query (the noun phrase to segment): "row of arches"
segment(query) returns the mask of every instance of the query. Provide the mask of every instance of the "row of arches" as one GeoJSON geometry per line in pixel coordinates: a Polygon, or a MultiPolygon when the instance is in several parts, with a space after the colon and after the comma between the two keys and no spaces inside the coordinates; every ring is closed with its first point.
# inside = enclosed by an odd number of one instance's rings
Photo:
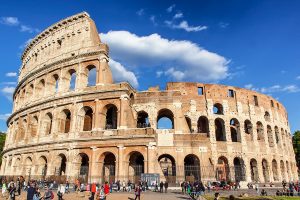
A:
{"type": "Polygon", "coordinates": [[[64,76],[60,76],[60,72],[55,72],[45,77],[28,84],[28,85],[19,90],[16,94],[14,99],[15,103],[15,108],[18,108],[23,105],[29,102],[34,100],[38,100],[45,96],[50,96],[55,94],[59,92],[66,92],[75,90],[78,86],[76,85],[79,84],[81,88],[82,87],[96,86],[97,70],[95,65],[89,65],[84,68],[83,72],[80,72],[81,76],[80,77],[80,85],[77,81],[79,74],[73,67],[64,73],[64,76]]]}

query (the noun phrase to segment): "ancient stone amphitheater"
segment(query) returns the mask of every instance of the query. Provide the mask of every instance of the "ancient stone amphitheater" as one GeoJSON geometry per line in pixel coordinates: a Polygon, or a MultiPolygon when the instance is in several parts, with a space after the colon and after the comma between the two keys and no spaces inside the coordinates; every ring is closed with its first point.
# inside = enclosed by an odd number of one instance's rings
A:
{"type": "Polygon", "coordinates": [[[286,111],[283,105],[274,98],[250,90],[224,85],[183,82],[175,82],[167,83],[166,90],[161,90],[157,87],[152,87],[145,91],[136,91],[128,82],[114,83],[109,65],[109,50],[107,45],[102,43],[94,23],[87,13],[83,12],[60,21],[49,27],[33,39],[23,52],[19,80],[14,95],[14,106],[12,114],[7,121],[8,131],[0,174],[7,176],[23,176],[27,178],[63,178],[72,181],[77,178],[85,182],[124,180],[138,181],[143,173],[159,174],[161,180],[167,180],[171,184],[177,184],[184,180],[217,180],[273,182],[297,179],[295,159],[286,111]],[[170,120],[171,126],[164,130],[157,125],[161,119],[170,120]]]}

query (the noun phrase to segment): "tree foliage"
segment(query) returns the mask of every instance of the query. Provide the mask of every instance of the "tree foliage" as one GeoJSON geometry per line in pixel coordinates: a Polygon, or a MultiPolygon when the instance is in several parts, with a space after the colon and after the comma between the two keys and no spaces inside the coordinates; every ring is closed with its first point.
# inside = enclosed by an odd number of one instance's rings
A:
{"type": "Polygon", "coordinates": [[[6,134],[2,132],[0,132],[0,155],[1,153],[0,161],[0,165],[1,167],[2,157],[2,152],[4,147],[6,136],[6,134]]]}
{"type": "Polygon", "coordinates": [[[294,133],[293,140],[293,146],[296,158],[296,163],[297,161],[298,170],[300,167],[300,131],[298,130],[294,133]]]}

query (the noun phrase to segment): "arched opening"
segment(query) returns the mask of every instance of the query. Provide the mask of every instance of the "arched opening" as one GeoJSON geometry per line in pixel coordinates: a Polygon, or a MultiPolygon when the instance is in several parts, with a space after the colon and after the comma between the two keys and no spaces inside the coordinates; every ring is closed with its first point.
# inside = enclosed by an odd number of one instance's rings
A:
{"type": "Polygon", "coordinates": [[[184,164],[185,180],[188,181],[192,182],[199,181],[201,180],[200,169],[200,162],[199,158],[196,155],[190,154],[186,156],[184,160],[184,164]]]}
{"type": "Polygon", "coordinates": [[[223,119],[219,118],[218,118],[216,119],[215,120],[215,127],[216,141],[226,141],[226,136],[224,123],[223,119]]]}
{"type": "Polygon", "coordinates": [[[209,138],[209,123],[207,117],[203,116],[202,116],[200,117],[199,118],[197,124],[197,132],[200,133],[206,133],[209,138]]]}
{"type": "Polygon", "coordinates": [[[250,120],[245,120],[244,123],[244,130],[246,134],[246,140],[249,141],[253,141],[253,126],[250,120]]]}
{"type": "Polygon", "coordinates": [[[37,135],[38,121],[38,120],[37,116],[33,116],[31,119],[30,128],[31,136],[34,137],[37,135]]]}
{"type": "Polygon", "coordinates": [[[21,159],[19,158],[17,158],[14,164],[14,168],[13,173],[16,175],[20,175],[21,174],[19,170],[20,170],[21,163],[21,159]]]}
{"type": "Polygon", "coordinates": [[[59,77],[56,73],[53,77],[55,81],[54,84],[54,93],[57,93],[59,90],[59,77]]]}
{"type": "Polygon", "coordinates": [[[51,113],[47,113],[44,118],[43,123],[44,136],[45,135],[50,135],[52,132],[52,127],[53,117],[51,113]]]}
{"type": "Polygon", "coordinates": [[[66,173],[66,166],[67,160],[65,155],[63,154],[59,154],[58,159],[59,157],[60,165],[59,163],[59,168],[58,173],[59,171],[58,175],[60,176],[64,176],[66,173]]]}
{"type": "Polygon", "coordinates": [[[290,179],[290,175],[289,164],[287,160],[286,162],[286,171],[288,173],[286,173],[288,181],[290,179]]]}
{"type": "Polygon", "coordinates": [[[282,180],[286,180],[286,176],[285,171],[284,163],[281,159],[280,164],[280,168],[281,172],[282,180]]]}
{"type": "Polygon", "coordinates": [[[88,73],[87,73],[88,75],[87,86],[94,86],[96,85],[97,71],[95,66],[91,65],[87,67],[88,73]]]}
{"type": "Polygon", "coordinates": [[[257,162],[255,159],[251,159],[250,162],[251,178],[252,181],[254,182],[259,181],[258,171],[258,167],[257,162]]]}
{"type": "Polygon", "coordinates": [[[25,161],[24,169],[24,173],[21,173],[25,175],[26,178],[27,176],[27,180],[30,180],[31,176],[34,172],[30,170],[32,170],[32,159],[29,157],[27,157],[25,161]]]}
{"type": "Polygon", "coordinates": [[[215,105],[214,103],[213,109],[213,113],[216,114],[224,114],[223,109],[223,108],[222,104],[218,103],[216,103],[215,105]]]}
{"type": "Polygon", "coordinates": [[[117,129],[117,125],[118,111],[117,107],[114,105],[111,104],[106,106],[107,111],[106,112],[106,122],[105,129],[117,129]]]}
{"type": "Polygon", "coordinates": [[[245,181],[246,179],[245,171],[245,167],[243,159],[241,158],[236,157],[233,161],[234,165],[235,179],[235,181],[245,181]]]}
{"type": "Polygon", "coordinates": [[[271,126],[267,125],[267,131],[268,139],[269,147],[274,147],[274,142],[273,135],[272,131],[271,126]]]}
{"type": "Polygon", "coordinates": [[[134,103],[134,94],[132,92],[130,95],[130,105],[133,105],[134,103]]]}
{"type": "Polygon", "coordinates": [[[171,110],[167,109],[162,109],[158,112],[157,121],[157,129],[174,129],[174,116],[171,110]]]}
{"type": "Polygon", "coordinates": [[[273,159],[272,163],[272,167],[273,177],[274,181],[279,181],[278,172],[278,168],[277,163],[275,159],[273,159]]]}
{"type": "Polygon", "coordinates": [[[19,137],[18,141],[20,141],[24,139],[25,138],[25,134],[27,126],[27,121],[28,120],[24,119],[21,121],[21,125],[17,128],[19,128],[19,137]]]}
{"type": "Polygon", "coordinates": [[[262,168],[263,172],[264,182],[266,183],[270,181],[269,176],[269,168],[268,163],[264,158],[262,161],[262,168]]]}
{"type": "Polygon", "coordinates": [[[107,182],[106,181],[110,183],[113,182],[115,182],[116,160],[116,158],[114,154],[110,152],[105,152],[103,156],[104,156],[102,174],[103,178],[103,182],[107,182]]]}
{"type": "Polygon", "coordinates": [[[37,98],[43,97],[44,96],[45,88],[45,83],[44,79],[41,79],[37,85],[35,89],[35,94],[37,98]]]}
{"type": "Polygon", "coordinates": [[[176,184],[176,165],[175,160],[171,155],[167,154],[162,154],[164,155],[159,156],[158,161],[161,168],[163,174],[166,180],[169,184],[174,185],[176,184]]]}
{"type": "Polygon", "coordinates": [[[274,129],[275,129],[275,138],[276,144],[279,144],[279,136],[280,132],[279,134],[279,129],[276,125],[274,129]]]}
{"type": "Polygon", "coordinates": [[[80,155],[81,159],[80,171],[79,176],[81,178],[81,182],[87,183],[88,182],[89,166],[89,158],[86,154],[82,153],[78,154],[80,155]]]}
{"type": "Polygon", "coordinates": [[[34,85],[32,84],[31,83],[27,91],[26,98],[26,102],[29,102],[32,98],[33,97],[34,85]]]}
{"type": "Polygon", "coordinates": [[[194,132],[192,128],[191,119],[187,116],[185,116],[186,121],[189,131],[189,133],[193,133],[194,132]]]}
{"type": "Polygon", "coordinates": [[[218,158],[218,161],[216,169],[216,179],[219,181],[223,181],[221,180],[227,181],[225,180],[230,180],[230,171],[228,161],[226,157],[223,156],[218,158]]]}
{"type": "Polygon", "coordinates": [[[270,121],[270,116],[269,112],[266,111],[264,115],[265,121],[269,121],[268,122],[270,121]]]}
{"type": "Polygon", "coordinates": [[[148,117],[148,113],[147,113],[144,111],[140,111],[139,113],[138,111],[137,122],[137,128],[143,128],[150,127],[149,119],[148,117]]]}
{"type": "Polygon", "coordinates": [[[285,147],[286,146],[285,141],[285,136],[283,128],[281,128],[281,132],[282,140],[283,147],[285,147]]]}
{"type": "Polygon", "coordinates": [[[257,140],[265,141],[264,140],[264,128],[262,123],[261,122],[257,122],[256,124],[257,128],[257,140]]]}
{"type": "Polygon", "coordinates": [[[66,109],[62,111],[60,118],[60,132],[63,133],[68,133],[70,132],[71,120],[71,114],[70,110],[66,109]]]}
{"type": "Polygon", "coordinates": [[[76,71],[74,69],[70,69],[72,70],[69,70],[69,89],[70,91],[75,90],[76,84],[76,71]]]}
{"type": "Polygon", "coordinates": [[[93,126],[93,110],[89,107],[85,107],[83,108],[84,116],[83,131],[91,131],[93,126]]]}
{"type": "Polygon", "coordinates": [[[232,142],[241,142],[240,127],[239,121],[238,120],[234,118],[235,119],[231,119],[230,122],[230,126],[231,138],[232,142]]]}
{"type": "Polygon", "coordinates": [[[38,161],[38,173],[41,177],[42,178],[44,179],[47,174],[47,160],[45,156],[41,156],[38,161]]]}
{"type": "Polygon", "coordinates": [[[128,176],[129,174],[129,180],[130,180],[134,183],[138,183],[140,180],[142,172],[143,174],[144,172],[144,159],[143,155],[139,152],[133,152],[130,154],[129,161],[129,171],[128,176]]]}

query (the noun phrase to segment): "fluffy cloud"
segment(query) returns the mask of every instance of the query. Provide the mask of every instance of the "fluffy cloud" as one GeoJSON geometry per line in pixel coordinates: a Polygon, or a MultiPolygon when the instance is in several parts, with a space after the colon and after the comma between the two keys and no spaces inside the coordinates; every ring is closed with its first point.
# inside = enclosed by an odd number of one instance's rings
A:
{"type": "Polygon", "coordinates": [[[34,33],[38,33],[41,31],[39,29],[33,28],[29,26],[25,25],[21,25],[20,31],[23,32],[34,33]]]}
{"type": "Polygon", "coordinates": [[[139,10],[135,13],[139,16],[140,16],[144,15],[145,11],[144,13],[144,9],[141,9],[139,10]]]}
{"type": "Polygon", "coordinates": [[[0,120],[2,120],[6,121],[7,119],[11,114],[9,113],[5,113],[7,114],[0,114],[0,120]]]}
{"type": "Polygon", "coordinates": [[[123,65],[116,61],[112,59],[110,59],[109,64],[112,71],[113,76],[114,80],[119,82],[122,81],[127,81],[132,85],[135,87],[138,87],[138,81],[134,73],[130,71],[126,70],[126,69],[123,65]]]}
{"type": "Polygon", "coordinates": [[[257,88],[252,85],[252,84],[249,84],[245,85],[245,88],[259,92],[267,94],[281,92],[293,93],[300,92],[300,88],[298,86],[294,85],[289,85],[283,86],[279,85],[275,85],[268,87],[260,87],[262,88],[257,87],[257,88]]]}
{"type": "Polygon", "coordinates": [[[172,5],[166,9],[168,13],[169,12],[170,14],[170,11],[171,13],[174,8],[175,8],[175,4],[172,5]]]}
{"type": "Polygon", "coordinates": [[[1,89],[1,92],[7,99],[12,100],[12,95],[15,89],[15,87],[7,86],[5,86],[5,87],[1,89]]]}
{"type": "Polygon", "coordinates": [[[183,17],[183,13],[179,12],[175,14],[173,18],[176,19],[182,18],[183,17]]]}
{"type": "Polygon", "coordinates": [[[296,79],[299,80],[300,80],[300,76],[297,76],[296,79]]]}
{"type": "Polygon", "coordinates": [[[187,21],[182,21],[181,23],[177,24],[176,24],[172,21],[165,21],[165,24],[169,27],[173,29],[182,29],[188,32],[198,32],[204,30],[205,30],[209,27],[205,26],[190,26],[187,21]]]}
{"type": "Polygon", "coordinates": [[[6,77],[16,77],[17,75],[17,73],[15,72],[8,72],[7,74],[6,72],[6,77]]]}
{"type": "Polygon", "coordinates": [[[15,26],[19,25],[20,22],[19,21],[17,17],[1,17],[0,22],[0,23],[10,26],[15,26]]]}
{"type": "Polygon", "coordinates": [[[198,45],[189,41],[183,40],[169,40],[157,34],[153,34],[146,36],[138,36],[127,31],[111,31],[100,35],[101,39],[110,46],[111,53],[111,57],[126,66],[130,66],[131,69],[138,69],[141,71],[145,68],[152,68],[156,71],[163,71],[165,76],[173,77],[176,80],[201,81],[217,81],[226,78],[228,75],[228,67],[229,61],[224,57],[212,52],[205,50],[198,45]]]}

